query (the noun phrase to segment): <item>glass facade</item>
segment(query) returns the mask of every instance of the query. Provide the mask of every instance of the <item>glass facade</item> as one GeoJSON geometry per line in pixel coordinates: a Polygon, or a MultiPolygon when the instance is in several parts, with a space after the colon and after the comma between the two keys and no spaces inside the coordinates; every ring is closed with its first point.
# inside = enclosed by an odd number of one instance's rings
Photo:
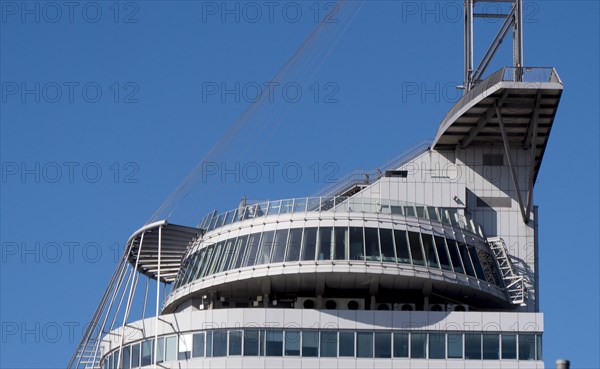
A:
{"type": "MultiPolygon", "coordinates": [[[[498,334],[478,333],[410,332],[323,330],[240,329],[218,330],[160,337],[157,341],[156,363],[197,358],[234,356],[313,357],[333,358],[338,357],[375,358],[437,359],[498,360],[541,360],[541,335],[529,333],[525,334],[503,333],[498,334]],[[192,351],[190,356],[185,353],[192,351]]],[[[117,350],[106,356],[102,362],[104,369],[129,369],[153,365],[154,340],[151,339],[122,347],[120,360],[117,350]]]]}

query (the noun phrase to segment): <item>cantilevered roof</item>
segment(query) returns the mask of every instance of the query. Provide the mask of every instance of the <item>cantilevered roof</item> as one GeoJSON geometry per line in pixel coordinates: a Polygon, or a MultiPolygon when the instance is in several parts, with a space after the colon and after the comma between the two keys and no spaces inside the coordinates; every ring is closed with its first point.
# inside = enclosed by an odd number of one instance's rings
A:
{"type": "Polygon", "coordinates": [[[453,150],[457,148],[463,149],[470,146],[502,146],[503,142],[497,110],[500,112],[510,146],[531,149],[531,143],[535,142],[535,178],[538,173],[563,89],[563,83],[553,68],[521,68],[507,67],[496,72],[465,94],[446,116],[439,128],[432,147],[439,150],[453,150]]]}
{"type": "Polygon", "coordinates": [[[170,283],[174,281],[180,268],[182,258],[190,244],[203,234],[202,229],[178,225],[169,223],[165,220],[146,225],[135,232],[128,240],[127,247],[129,251],[128,260],[141,273],[153,279],[158,279],[159,269],[160,266],[160,280],[165,283],[170,283]],[[159,262],[159,246],[160,248],[160,265],[159,262]]]}

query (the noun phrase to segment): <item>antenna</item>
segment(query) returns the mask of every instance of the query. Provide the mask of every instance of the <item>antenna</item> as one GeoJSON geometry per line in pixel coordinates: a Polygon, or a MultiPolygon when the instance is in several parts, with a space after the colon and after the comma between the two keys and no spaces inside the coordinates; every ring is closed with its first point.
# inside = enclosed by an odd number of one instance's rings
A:
{"type": "Polygon", "coordinates": [[[465,30],[464,34],[465,50],[464,60],[465,68],[465,79],[463,87],[467,93],[481,80],[483,75],[511,27],[513,30],[513,67],[523,67],[523,33],[522,0],[465,0],[464,5],[464,18],[465,22],[464,26],[465,30]],[[478,67],[474,67],[474,18],[488,18],[505,19],[485,54],[477,66],[478,67]],[[506,14],[493,13],[486,11],[488,8],[484,6],[481,12],[475,12],[476,3],[479,4],[500,3],[512,3],[512,7],[510,12],[506,14]]]}

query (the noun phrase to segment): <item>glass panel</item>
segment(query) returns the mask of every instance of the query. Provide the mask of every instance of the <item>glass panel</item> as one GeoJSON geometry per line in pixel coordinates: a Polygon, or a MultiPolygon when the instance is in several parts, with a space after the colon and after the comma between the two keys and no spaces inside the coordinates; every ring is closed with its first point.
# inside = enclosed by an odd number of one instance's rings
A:
{"type": "Polygon", "coordinates": [[[447,344],[448,358],[463,358],[463,335],[458,333],[449,334],[447,336],[447,344]]]}
{"type": "Polygon", "coordinates": [[[439,236],[435,236],[435,244],[441,267],[446,270],[452,271],[452,267],[451,266],[449,256],[446,247],[445,239],[444,238],[439,236]]]}
{"type": "Polygon", "coordinates": [[[543,335],[540,334],[536,335],[536,356],[537,360],[543,360],[542,351],[542,336],[543,335]]]}
{"type": "Polygon", "coordinates": [[[529,334],[518,334],[518,356],[519,360],[535,360],[535,335],[529,334]]]}
{"type": "Polygon", "coordinates": [[[425,208],[421,206],[416,206],[416,210],[417,216],[418,218],[422,218],[426,219],[425,208]]]}
{"type": "Polygon", "coordinates": [[[391,358],[391,332],[375,332],[375,358],[391,358]]]}
{"type": "Polygon", "coordinates": [[[235,331],[231,330],[233,331],[229,331],[229,355],[232,356],[237,355],[241,355],[242,353],[242,331],[238,330],[235,331]]]}
{"type": "Polygon", "coordinates": [[[427,207],[427,211],[429,216],[429,219],[436,221],[439,221],[439,218],[437,214],[436,208],[432,207],[427,207]]]}
{"type": "Polygon", "coordinates": [[[472,260],[477,277],[477,278],[485,281],[486,280],[484,272],[477,254],[477,250],[473,247],[472,247],[468,249],[472,260]]]}
{"type": "Polygon", "coordinates": [[[270,254],[273,243],[274,231],[269,231],[263,233],[260,243],[260,249],[256,263],[256,265],[268,264],[270,259],[270,254]]]}
{"type": "Polygon", "coordinates": [[[501,338],[502,352],[502,359],[515,359],[517,358],[516,335],[512,334],[502,334],[501,338]]]}
{"type": "Polygon", "coordinates": [[[419,233],[410,231],[408,232],[410,243],[410,249],[412,257],[413,264],[418,265],[425,265],[421,243],[419,233]]]}
{"type": "Polygon", "coordinates": [[[348,227],[334,227],[335,239],[335,251],[334,260],[346,260],[346,248],[348,241],[349,236],[348,235],[348,227]]]}
{"type": "Polygon", "coordinates": [[[369,332],[357,332],[356,346],[357,357],[362,358],[373,358],[373,333],[369,332]]]}
{"type": "Polygon", "coordinates": [[[178,355],[177,359],[180,360],[187,360],[191,358],[192,349],[193,347],[192,338],[192,334],[186,334],[179,336],[178,347],[178,355]]]}
{"type": "Polygon", "coordinates": [[[339,332],[339,357],[355,357],[355,349],[354,332],[339,332]]]}
{"type": "Polygon", "coordinates": [[[411,353],[410,358],[426,358],[427,334],[423,333],[410,333],[411,347],[411,353]]]}
{"type": "Polygon", "coordinates": [[[313,227],[314,228],[306,228],[304,234],[302,250],[302,260],[315,260],[316,241],[317,233],[317,228],[313,227]]]}
{"type": "Polygon", "coordinates": [[[271,263],[282,263],[285,255],[285,248],[287,241],[289,230],[287,229],[279,229],[275,234],[275,240],[273,243],[273,252],[271,256],[271,263]]]}
{"type": "Polygon", "coordinates": [[[266,330],[266,356],[283,356],[283,330],[266,330]]]}
{"type": "Polygon", "coordinates": [[[464,271],[460,257],[460,255],[458,251],[456,242],[455,241],[450,239],[446,239],[448,248],[453,266],[455,272],[464,274],[464,271]]]}
{"type": "Polygon", "coordinates": [[[207,247],[206,250],[206,255],[203,265],[202,263],[201,277],[205,277],[208,273],[210,263],[212,259],[214,247],[214,245],[212,245],[207,247]]]}
{"type": "Polygon", "coordinates": [[[246,267],[255,265],[257,256],[260,239],[261,233],[256,233],[248,236],[248,241],[245,247],[247,249],[246,254],[244,258],[245,260],[243,266],[246,267]]]}
{"type": "Polygon", "coordinates": [[[281,201],[273,201],[269,203],[268,211],[268,215],[278,214],[281,205],[281,201]]]}
{"type": "Polygon", "coordinates": [[[318,357],[318,331],[302,331],[302,357],[318,357]]]}
{"type": "Polygon", "coordinates": [[[285,356],[300,356],[300,331],[295,330],[285,331],[285,356]]]}
{"type": "Polygon", "coordinates": [[[366,261],[381,261],[381,257],[379,247],[378,231],[377,228],[365,228],[365,243],[366,261]]]}
{"type": "Polygon", "coordinates": [[[211,275],[216,273],[217,269],[217,267],[221,261],[221,256],[223,253],[224,246],[224,242],[219,242],[215,247],[213,254],[212,260],[210,264],[210,269],[207,275],[211,275]]]}
{"type": "Polygon", "coordinates": [[[445,334],[439,333],[429,333],[429,359],[446,359],[445,346],[446,346],[445,341],[445,334]]]}
{"type": "Polygon", "coordinates": [[[481,334],[467,333],[465,336],[465,359],[480,360],[482,359],[481,350],[481,334]]]}
{"type": "Polygon", "coordinates": [[[350,227],[350,234],[349,257],[350,260],[363,260],[364,258],[363,227],[350,227]]]}
{"type": "Polygon", "coordinates": [[[394,357],[407,358],[409,357],[409,333],[401,333],[397,332],[393,334],[393,353],[394,357]]]}
{"type": "Polygon", "coordinates": [[[141,361],[143,366],[151,365],[153,362],[153,357],[152,355],[154,343],[153,345],[153,339],[149,340],[143,341],[141,345],[141,353],[142,357],[141,361]]]}
{"type": "Polygon", "coordinates": [[[249,329],[244,331],[244,339],[243,343],[244,347],[244,356],[258,356],[259,350],[259,336],[260,338],[259,330],[249,329]]]}
{"type": "Polygon", "coordinates": [[[222,357],[227,355],[227,331],[223,330],[218,330],[213,332],[213,336],[212,355],[214,357],[222,357]]]}
{"type": "Polygon", "coordinates": [[[206,357],[212,357],[213,351],[213,332],[211,331],[207,332],[206,333],[206,357]]]}
{"type": "Polygon", "coordinates": [[[227,212],[225,216],[225,220],[224,224],[228,224],[232,223],[234,217],[235,210],[233,210],[228,212],[227,212]]]}
{"type": "Polygon", "coordinates": [[[288,244],[287,248],[286,261],[298,261],[300,256],[300,250],[302,238],[303,228],[298,228],[296,229],[291,229],[289,235],[288,244]]]}
{"type": "Polygon", "coordinates": [[[407,238],[407,232],[403,230],[394,230],[394,235],[396,251],[398,262],[403,263],[409,264],[411,263],[408,243],[407,238]]]}
{"type": "Polygon", "coordinates": [[[304,212],[306,211],[307,199],[295,199],[294,206],[294,213],[304,212]]]}
{"type": "Polygon", "coordinates": [[[396,260],[394,249],[394,245],[392,231],[391,229],[379,229],[380,240],[381,246],[382,260],[385,262],[395,262],[396,260]]]}
{"type": "Polygon", "coordinates": [[[337,348],[338,344],[337,339],[337,332],[326,331],[322,331],[320,335],[320,357],[337,357],[337,348]]]}
{"type": "Polygon", "coordinates": [[[166,338],[165,343],[165,361],[173,361],[177,359],[177,336],[171,336],[166,338]]]}
{"type": "Polygon", "coordinates": [[[466,269],[467,275],[474,277],[475,277],[475,273],[465,244],[461,243],[458,243],[459,250],[462,258],[463,264],[466,269]]]}
{"type": "Polygon", "coordinates": [[[197,357],[204,357],[204,337],[205,339],[204,333],[198,333],[193,335],[193,342],[192,357],[196,358],[197,357]]]}
{"type": "Polygon", "coordinates": [[[139,344],[135,344],[131,346],[131,356],[132,362],[131,364],[132,368],[136,368],[140,366],[140,346],[139,344]]]}
{"type": "Polygon", "coordinates": [[[156,354],[156,362],[159,363],[164,361],[164,337],[160,337],[157,341],[156,354]]]}
{"type": "Polygon", "coordinates": [[[415,211],[413,206],[405,206],[404,208],[404,212],[406,216],[416,217],[415,216],[415,211]]]}
{"type": "Polygon", "coordinates": [[[392,214],[396,214],[403,215],[402,206],[398,206],[390,205],[390,210],[392,214]]]}
{"type": "Polygon", "coordinates": [[[333,231],[332,227],[320,227],[319,230],[319,245],[318,260],[331,260],[331,251],[332,231],[333,231]]]}
{"type": "Polygon", "coordinates": [[[427,259],[427,266],[435,268],[439,268],[439,264],[438,262],[434,245],[433,236],[428,234],[421,234],[424,248],[427,259]]]}
{"type": "Polygon", "coordinates": [[[289,199],[290,200],[282,200],[281,203],[281,207],[280,214],[283,214],[292,212],[293,208],[293,200],[289,199]]]}
{"type": "Polygon", "coordinates": [[[483,360],[499,360],[499,334],[483,334],[483,360]]]}
{"type": "Polygon", "coordinates": [[[122,364],[121,364],[123,369],[130,369],[131,367],[131,359],[130,350],[131,350],[130,346],[126,346],[128,347],[123,347],[122,354],[122,364]]]}
{"type": "Polygon", "coordinates": [[[233,252],[233,243],[236,239],[230,239],[225,241],[224,242],[224,248],[218,268],[215,272],[218,273],[223,272],[225,268],[231,257],[231,253],[233,252]]]}

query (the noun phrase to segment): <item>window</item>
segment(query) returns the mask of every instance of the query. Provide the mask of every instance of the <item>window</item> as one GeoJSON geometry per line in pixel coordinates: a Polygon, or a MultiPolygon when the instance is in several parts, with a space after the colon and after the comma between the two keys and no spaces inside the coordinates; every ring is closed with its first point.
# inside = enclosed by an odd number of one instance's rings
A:
{"type": "Polygon", "coordinates": [[[140,366],[140,346],[139,344],[135,344],[131,346],[131,357],[132,361],[131,366],[132,368],[136,368],[140,366]]]}
{"type": "Polygon", "coordinates": [[[439,268],[439,264],[437,258],[433,238],[433,236],[428,234],[421,234],[422,239],[425,252],[427,259],[427,266],[435,268],[439,268]]]}
{"type": "Polygon", "coordinates": [[[450,239],[446,239],[448,248],[453,266],[455,272],[464,274],[464,270],[462,266],[462,263],[460,259],[460,255],[458,251],[456,242],[455,241],[450,239]]]}
{"type": "Polygon", "coordinates": [[[302,234],[303,230],[301,227],[297,229],[291,229],[289,235],[287,251],[286,257],[286,261],[298,261],[300,256],[300,250],[302,238],[302,234]]]}
{"type": "Polygon", "coordinates": [[[463,335],[459,333],[448,333],[447,336],[447,358],[463,358],[463,335]]]}
{"type": "Polygon", "coordinates": [[[231,269],[236,269],[241,267],[243,265],[245,252],[247,248],[246,245],[247,239],[248,241],[248,236],[246,235],[247,236],[238,237],[236,241],[236,247],[237,253],[236,257],[235,266],[231,269]]]}
{"type": "Polygon", "coordinates": [[[244,331],[244,356],[258,356],[259,352],[260,331],[255,329],[249,329],[244,331]]]}
{"type": "Polygon", "coordinates": [[[300,331],[285,331],[285,356],[300,356],[300,331]]]}
{"type": "Polygon", "coordinates": [[[481,349],[481,334],[467,333],[465,336],[465,359],[478,360],[482,360],[481,349]]]}
{"type": "Polygon", "coordinates": [[[410,333],[411,343],[411,353],[410,358],[426,358],[427,334],[423,333],[410,333]]]}
{"type": "Polygon", "coordinates": [[[364,260],[364,252],[363,231],[363,227],[350,227],[350,247],[349,254],[350,252],[349,259],[352,260],[364,260]]]}
{"type": "Polygon", "coordinates": [[[393,353],[394,357],[403,358],[409,358],[409,333],[403,333],[397,332],[393,334],[393,353]]]}
{"type": "Polygon", "coordinates": [[[130,369],[131,367],[131,363],[130,346],[126,346],[128,347],[123,347],[122,354],[122,364],[121,364],[123,369],[130,369]]]}
{"type": "Polygon", "coordinates": [[[165,361],[173,361],[177,360],[177,336],[170,336],[172,337],[167,337],[165,340],[165,361]]]}
{"type": "Polygon", "coordinates": [[[206,333],[206,357],[212,357],[213,355],[213,332],[211,331],[207,332],[206,333]]]}
{"type": "Polygon", "coordinates": [[[539,334],[537,335],[536,336],[536,349],[537,347],[536,354],[536,359],[539,360],[543,360],[542,353],[542,336],[543,335],[539,334]]]}
{"type": "Polygon", "coordinates": [[[209,266],[209,271],[207,275],[210,275],[216,273],[218,268],[217,269],[218,264],[222,261],[221,256],[223,254],[223,250],[224,242],[219,242],[215,247],[213,251],[213,256],[209,266]]]}
{"type": "Polygon", "coordinates": [[[362,358],[373,358],[373,333],[369,332],[357,332],[356,347],[357,357],[362,358]]]}
{"type": "Polygon", "coordinates": [[[408,244],[406,231],[402,230],[394,230],[394,235],[395,241],[396,251],[398,262],[403,263],[409,264],[411,263],[408,244]]]}
{"type": "Polygon", "coordinates": [[[504,164],[504,158],[503,154],[483,154],[483,165],[486,166],[503,166],[504,164]]]}
{"type": "Polygon", "coordinates": [[[444,237],[439,236],[435,236],[434,238],[437,252],[442,269],[452,271],[452,266],[451,266],[449,257],[447,252],[446,245],[444,237]]]}
{"type": "Polygon", "coordinates": [[[436,208],[432,207],[427,207],[427,211],[429,218],[430,219],[435,221],[439,221],[439,218],[437,213],[436,208]]]}
{"type": "Polygon", "coordinates": [[[267,264],[269,263],[271,250],[273,243],[274,231],[263,232],[262,238],[260,242],[260,248],[259,255],[256,262],[256,265],[267,264]]]}
{"type": "Polygon", "coordinates": [[[205,339],[204,341],[205,336],[204,333],[198,333],[193,335],[193,339],[192,356],[194,358],[200,357],[204,357],[204,347],[205,339]]]}
{"type": "Polygon", "coordinates": [[[234,331],[229,331],[229,354],[230,356],[234,356],[241,355],[242,353],[242,331],[238,330],[234,331]]]}
{"type": "Polygon", "coordinates": [[[306,228],[304,234],[303,244],[302,249],[302,260],[315,260],[316,239],[317,235],[317,228],[306,228]]]}
{"type": "Polygon", "coordinates": [[[164,362],[165,358],[164,357],[164,337],[160,337],[157,341],[156,354],[156,362],[159,363],[164,362]]]}
{"type": "Polygon", "coordinates": [[[318,357],[318,331],[302,331],[302,357],[318,357]]]}
{"type": "Polygon", "coordinates": [[[321,227],[319,230],[319,245],[318,260],[331,260],[331,249],[332,235],[333,227],[321,227]]]}
{"type": "Polygon", "coordinates": [[[396,260],[394,249],[394,242],[392,233],[392,229],[379,229],[381,247],[382,261],[387,262],[395,262],[396,260]]]}
{"type": "Polygon", "coordinates": [[[381,261],[381,258],[379,249],[379,245],[378,232],[377,228],[365,228],[365,243],[366,261],[381,261]]]}
{"type": "MultiPolygon", "coordinates": [[[[473,247],[472,247],[470,248],[469,249],[469,254],[470,254],[477,277],[478,278],[482,280],[486,280],[486,278],[484,272],[477,254],[477,250],[473,247]]],[[[494,283],[492,279],[491,283],[494,283]]]]}
{"type": "MultiPolygon", "coordinates": [[[[247,245],[245,246],[246,252],[245,250],[246,256],[243,265],[244,267],[253,266],[255,265],[257,256],[261,233],[257,233],[249,236],[247,245]]],[[[242,253],[245,251],[241,251],[242,253]]]]}
{"type": "Polygon", "coordinates": [[[346,248],[348,237],[348,227],[334,227],[335,239],[335,252],[334,259],[339,260],[346,260],[346,248]]]}
{"type": "Polygon", "coordinates": [[[339,357],[355,357],[355,343],[354,336],[355,336],[354,332],[339,332],[339,357]]]}
{"type": "Polygon", "coordinates": [[[375,332],[375,358],[390,358],[392,349],[391,344],[391,333],[387,332],[375,332]]]}
{"type": "Polygon", "coordinates": [[[283,352],[283,330],[266,330],[266,356],[282,356],[283,352]]]}
{"type": "Polygon", "coordinates": [[[515,359],[517,358],[516,335],[512,334],[502,334],[501,338],[502,350],[502,359],[515,359]]]}
{"type": "Polygon", "coordinates": [[[404,212],[406,216],[416,217],[415,216],[415,211],[413,206],[405,206],[404,208],[404,212]]]}
{"type": "Polygon", "coordinates": [[[273,250],[271,258],[271,263],[276,263],[283,262],[284,260],[285,251],[289,229],[283,229],[281,230],[277,230],[275,234],[274,244],[273,245],[273,250]]]}
{"type": "Polygon", "coordinates": [[[461,254],[463,263],[466,270],[468,276],[475,277],[475,273],[465,244],[461,243],[458,244],[458,245],[460,253],[461,254]]]}
{"type": "Polygon", "coordinates": [[[154,340],[150,338],[150,340],[143,341],[141,345],[141,354],[142,356],[141,361],[141,365],[144,366],[151,365],[153,362],[153,357],[152,353],[153,353],[154,340]]]}
{"type": "Polygon", "coordinates": [[[225,241],[224,250],[218,269],[216,272],[219,273],[224,271],[228,263],[230,258],[233,251],[233,245],[234,239],[230,239],[225,241]]]}
{"type": "Polygon", "coordinates": [[[333,331],[322,331],[320,334],[320,357],[337,357],[337,332],[333,331]]]}
{"type": "Polygon", "coordinates": [[[202,263],[201,277],[205,277],[208,273],[210,262],[211,262],[214,248],[214,244],[206,248],[206,255],[203,265],[202,263]]]}
{"type": "Polygon", "coordinates": [[[408,232],[410,244],[410,249],[412,257],[413,264],[418,265],[425,265],[421,244],[419,233],[410,231],[408,232]]]}
{"type": "Polygon", "coordinates": [[[483,360],[499,360],[499,334],[483,334],[483,360]]]}
{"type": "Polygon", "coordinates": [[[518,354],[519,360],[535,360],[535,335],[529,334],[518,334],[518,354]]]}
{"type": "Polygon", "coordinates": [[[212,355],[214,357],[222,357],[227,355],[227,331],[221,330],[217,330],[219,331],[214,331],[213,336],[213,343],[212,348],[213,346],[212,355]]]}
{"type": "Polygon", "coordinates": [[[445,338],[445,334],[441,333],[429,333],[429,359],[446,359],[445,345],[446,347],[445,338]]]}

